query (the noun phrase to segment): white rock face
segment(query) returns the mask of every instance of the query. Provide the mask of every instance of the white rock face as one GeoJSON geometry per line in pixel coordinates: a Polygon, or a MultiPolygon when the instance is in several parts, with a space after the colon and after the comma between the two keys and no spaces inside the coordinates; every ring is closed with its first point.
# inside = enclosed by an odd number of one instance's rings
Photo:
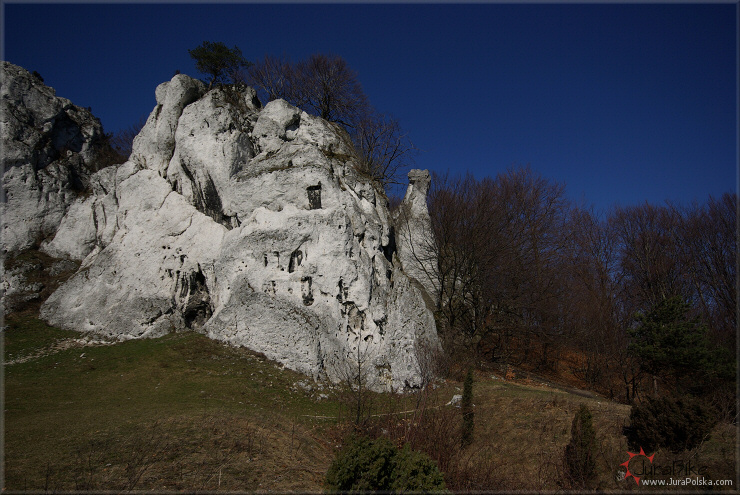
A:
{"type": "Polygon", "coordinates": [[[95,193],[71,205],[47,251],[83,260],[79,271],[46,301],[40,314],[53,325],[126,338],[155,336],[181,328],[192,328],[219,340],[246,346],[312,377],[341,380],[360,361],[369,384],[378,389],[413,387],[422,384],[414,345],[422,339],[438,345],[433,314],[424,301],[423,288],[410,280],[394,253],[395,240],[384,194],[355,173],[352,149],[342,129],[277,99],[261,108],[253,90],[206,90],[202,84],[182,74],[156,88],[157,105],[135,142],[131,160],[115,169],[101,171],[91,178],[95,193]]]}
{"type": "Polygon", "coordinates": [[[2,200],[0,204],[1,231],[0,242],[4,254],[13,253],[28,248],[53,235],[69,207],[87,186],[91,172],[95,167],[95,144],[102,136],[102,125],[89,111],[73,105],[69,100],[56,96],[54,91],[24,69],[7,62],[2,62],[2,78],[0,82],[0,142],[2,149],[2,200]]]}
{"type": "Polygon", "coordinates": [[[139,135],[134,139],[131,160],[140,164],[146,163],[148,167],[158,171],[161,175],[166,169],[174,148],[175,131],[178,126],[178,121],[185,106],[197,100],[205,91],[204,84],[187,76],[177,74],[171,81],[161,84],[156,88],[155,95],[157,104],[139,135]]]}
{"type": "Polygon", "coordinates": [[[431,220],[426,202],[431,180],[429,171],[414,169],[408,173],[409,183],[405,197],[394,215],[394,222],[396,233],[398,255],[405,273],[424,288],[425,294],[429,296],[427,301],[432,307],[436,306],[439,296],[437,259],[431,220]]]}
{"type": "Polygon", "coordinates": [[[78,197],[75,202],[71,204],[67,213],[63,218],[58,227],[54,237],[49,241],[42,243],[41,250],[57,258],[67,258],[81,261],[98,246],[105,246],[111,241],[116,229],[117,198],[115,194],[117,167],[108,167],[94,174],[90,178],[91,195],[78,197]]]}

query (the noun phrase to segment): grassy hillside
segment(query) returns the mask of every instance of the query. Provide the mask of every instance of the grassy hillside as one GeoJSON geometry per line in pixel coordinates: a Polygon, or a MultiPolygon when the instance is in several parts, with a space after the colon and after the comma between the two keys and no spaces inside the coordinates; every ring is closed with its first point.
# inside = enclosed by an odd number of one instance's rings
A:
{"type": "MultiPolygon", "coordinates": [[[[6,319],[5,340],[5,490],[135,490],[322,491],[322,479],[343,436],[348,432],[351,402],[339,387],[321,386],[250,351],[222,345],[195,333],[178,333],[155,339],[110,343],[80,339],[81,334],[51,328],[29,316],[6,319]]],[[[632,480],[617,481],[620,464],[628,459],[621,427],[628,422],[629,407],[597,398],[586,398],[549,387],[514,382],[479,373],[475,387],[475,436],[472,446],[455,450],[455,457],[444,461],[450,468],[448,486],[459,487],[463,478],[489,489],[563,489],[562,452],[569,439],[572,417],[582,402],[592,410],[598,443],[597,464],[600,488],[610,490],[637,488],[632,480]]],[[[416,395],[400,398],[376,394],[368,428],[399,440],[446,435],[456,438],[460,409],[444,405],[463,388],[461,383],[447,380],[426,396],[416,395]],[[413,433],[421,423],[418,403],[434,418],[422,426],[438,430],[413,433]]],[[[734,478],[735,428],[721,424],[697,451],[681,454],[709,467],[711,478],[734,478]]],[[[658,452],[655,459],[665,463],[680,456],[658,452]]]]}

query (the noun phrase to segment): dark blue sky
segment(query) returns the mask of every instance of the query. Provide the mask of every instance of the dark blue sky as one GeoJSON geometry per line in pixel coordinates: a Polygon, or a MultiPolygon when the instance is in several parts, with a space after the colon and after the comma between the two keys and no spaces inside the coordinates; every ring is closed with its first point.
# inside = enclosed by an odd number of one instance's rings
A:
{"type": "Polygon", "coordinates": [[[737,189],[737,4],[584,5],[580,4],[367,5],[349,4],[98,5],[4,4],[4,59],[40,73],[59,94],[82,106],[90,106],[109,132],[128,126],[153,109],[155,85],[170,79],[176,70],[198,77],[187,51],[207,39],[239,46],[247,59],[286,54],[296,61],[316,52],[341,54],[358,73],[366,93],[378,110],[395,115],[422,153],[416,158],[416,167],[493,176],[511,166],[528,165],[545,177],[565,184],[569,197],[603,209],[611,206],[670,200],[686,203],[737,189]]]}

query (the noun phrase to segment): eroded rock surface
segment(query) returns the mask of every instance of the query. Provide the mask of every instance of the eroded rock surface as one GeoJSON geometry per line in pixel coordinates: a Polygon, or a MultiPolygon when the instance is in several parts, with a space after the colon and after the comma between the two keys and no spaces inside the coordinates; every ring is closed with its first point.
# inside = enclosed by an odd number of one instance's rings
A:
{"type": "Polygon", "coordinates": [[[423,300],[423,288],[409,279],[395,253],[395,238],[385,196],[374,184],[356,174],[352,148],[343,129],[277,99],[262,108],[252,88],[206,90],[203,84],[182,74],[156,88],[157,104],[134,144],[132,155],[125,164],[96,173],[89,178],[93,194],[75,199],[57,222],[56,236],[45,245],[48,252],[82,261],[78,272],[45,301],[40,314],[53,325],[123,338],[154,336],[189,327],[216,339],[251,348],[297,371],[334,381],[348,378],[360,362],[369,384],[376,389],[415,387],[422,383],[416,351],[421,340],[438,346],[433,314],[423,300]]]}
{"type": "Polygon", "coordinates": [[[0,77],[0,142],[2,149],[2,199],[0,203],[0,216],[2,223],[0,242],[4,255],[39,245],[45,239],[53,235],[70,206],[89,185],[89,177],[98,167],[97,156],[103,134],[101,123],[87,110],[72,104],[68,99],[57,97],[54,90],[44,85],[40,79],[22,68],[3,61],[0,77]]]}
{"type": "Polygon", "coordinates": [[[423,287],[428,302],[432,307],[436,306],[439,295],[438,282],[437,259],[431,220],[427,205],[427,196],[430,188],[431,178],[427,170],[412,169],[408,174],[409,182],[406,194],[394,215],[394,222],[396,233],[398,255],[405,273],[423,287]]]}

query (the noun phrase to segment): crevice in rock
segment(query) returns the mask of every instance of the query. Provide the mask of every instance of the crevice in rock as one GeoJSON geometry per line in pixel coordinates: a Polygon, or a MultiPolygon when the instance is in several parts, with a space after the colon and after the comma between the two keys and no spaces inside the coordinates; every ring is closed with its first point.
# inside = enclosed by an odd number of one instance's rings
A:
{"type": "Polygon", "coordinates": [[[175,298],[177,302],[177,307],[187,328],[200,330],[213,313],[213,308],[211,302],[210,294],[207,286],[206,279],[199,266],[197,270],[181,274],[178,279],[175,291],[175,298]]]}
{"type": "Polygon", "coordinates": [[[314,300],[312,290],[312,277],[306,276],[301,278],[301,288],[303,303],[305,306],[309,306],[313,304],[314,300]]]}
{"type": "Polygon", "coordinates": [[[389,239],[387,246],[382,246],[382,250],[384,255],[388,262],[392,264],[393,255],[397,249],[396,243],[395,230],[393,226],[390,226],[388,235],[389,239]]]}
{"type": "Polygon", "coordinates": [[[297,131],[300,125],[300,116],[298,113],[294,118],[292,122],[287,125],[285,129],[286,133],[286,140],[288,140],[292,139],[292,137],[288,137],[287,134],[289,132],[293,132],[297,131]]]}
{"type": "Polygon", "coordinates": [[[297,267],[301,265],[303,258],[303,254],[301,250],[297,248],[291,255],[288,269],[289,273],[294,272],[297,267]]]}
{"type": "Polygon", "coordinates": [[[306,188],[309,204],[309,209],[322,209],[321,196],[321,182],[319,182],[318,185],[313,186],[309,186],[306,188]]]}
{"type": "Polygon", "coordinates": [[[215,221],[223,225],[230,230],[234,227],[231,217],[224,214],[222,201],[214,182],[210,175],[206,175],[203,185],[199,182],[189,168],[185,163],[181,163],[181,168],[186,176],[190,181],[194,190],[194,205],[197,210],[212,218],[215,221]]]}
{"type": "Polygon", "coordinates": [[[223,206],[220,196],[210,175],[207,175],[202,190],[199,186],[198,194],[195,207],[229,229],[232,228],[230,218],[223,213],[223,206]]]}
{"type": "Polygon", "coordinates": [[[262,288],[263,293],[274,296],[276,295],[276,281],[272,280],[271,281],[267,281],[263,283],[262,288]]]}
{"type": "Polygon", "coordinates": [[[364,324],[365,314],[359,310],[357,306],[351,301],[347,301],[343,306],[343,310],[342,312],[346,322],[346,332],[352,333],[359,336],[362,332],[364,328],[364,324]]]}
{"type": "MultiPolygon", "coordinates": [[[[151,317],[144,322],[145,325],[151,325],[158,319],[163,315],[162,311],[158,309],[155,314],[155,315],[151,317]]],[[[90,325],[94,325],[94,323],[90,321],[90,325]]]]}
{"type": "Polygon", "coordinates": [[[343,280],[340,278],[338,282],[338,293],[336,297],[337,299],[340,303],[344,303],[346,300],[348,296],[348,287],[344,285],[343,280]]]}
{"type": "Polygon", "coordinates": [[[378,330],[379,335],[383,336],[384,334],[385,336],[385,326],[387,322],[387,314],[383,314],[382,318],[374,320],[374,324],[375,323],[378,330]]]}
{"type": "Polygon", "coordinates": [[[61,113],[53,119],[52,128],[50,132],[50,136],[54,149],[61,152],[68,150],[77,153],[81,151],[83,143],[83,139],[79,125],[66,113],[61,113]]]}

